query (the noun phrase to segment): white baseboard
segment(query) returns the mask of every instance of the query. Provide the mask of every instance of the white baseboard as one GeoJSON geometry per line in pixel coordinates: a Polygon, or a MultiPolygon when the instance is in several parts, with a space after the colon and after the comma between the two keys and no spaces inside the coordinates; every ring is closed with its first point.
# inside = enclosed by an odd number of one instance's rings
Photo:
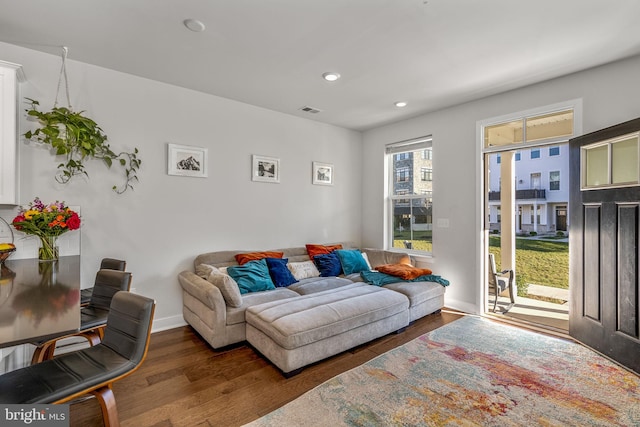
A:
{"type": "Polygon", "coordinates": [[[471,314],[480,314],[477,309],[477,307],[473,304],[469,304],[469,303],[450,298],[447,297],[445,293],[445,307],[460,311],[471,314]]]}
{"type": "Polygon", "coordinates": [[[152,333],[158,332],[179,327],[186,326],[187,324],[182,315],[174,315],[176,316],[165,317],[167,318],[154,319],[152,327],[152,333]]]}

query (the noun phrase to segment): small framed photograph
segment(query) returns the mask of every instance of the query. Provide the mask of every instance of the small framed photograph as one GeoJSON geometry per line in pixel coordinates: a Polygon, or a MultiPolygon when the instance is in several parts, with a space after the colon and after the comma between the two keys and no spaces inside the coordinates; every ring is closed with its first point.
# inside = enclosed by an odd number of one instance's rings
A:
{"type": "Polygon", "coordinates": [[[172,144],[168,144],[168,174],[173,175],[195,177],[199,177],[203,178],[208,176],[208,149],[199,147],[172,144]]]}
{"type": "Polygon", "coordinates": [[[252,181],[276,183],[280,183],[280,159],[272,157],[253,155],[252,158],[252,181]]]}
{"type": "Polygon", "coordinates": [[[334,167],[332,164],[317,162],[313,162],[312,167],[312,177],[313,175],[312,183],[316,185],[333,185],[334,181],[334,167]]]}

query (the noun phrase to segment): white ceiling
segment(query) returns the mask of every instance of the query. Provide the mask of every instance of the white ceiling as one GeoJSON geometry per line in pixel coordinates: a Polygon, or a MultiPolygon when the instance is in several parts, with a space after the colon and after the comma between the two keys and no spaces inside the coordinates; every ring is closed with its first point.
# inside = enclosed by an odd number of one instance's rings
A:
{"type": "Polygon", "coordinates": [[[59,55],[61,46],[69,47],[69,58],[302,117],[357,130],[363,130],[635,55],[640,54],[640,0],[629,0],[267,0],[0,0],[0,41],[59,55]],[[207,27],[203,33],[190,32],[181,23],[188,18],[200,19],[207,27]],[[320,78],[327,71],[338,71],[343,77],[333,84],[320,78]],[[316,115],[298,111],[304,105],[323,110],[316,115]],[[409,103],[402,110],[392,105],[401,99],[409,103]]]}

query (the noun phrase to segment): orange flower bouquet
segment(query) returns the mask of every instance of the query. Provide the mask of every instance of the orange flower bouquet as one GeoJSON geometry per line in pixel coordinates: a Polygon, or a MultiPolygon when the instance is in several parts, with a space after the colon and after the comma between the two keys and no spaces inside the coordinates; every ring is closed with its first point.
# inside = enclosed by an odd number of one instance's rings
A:
{"type": "Polygon", "coordinates": [[[39,249],[39,259],[42,261],[53,261],[58,259],[58,249],[56,243],[59,236],[71,230],[79,229],[81,222],[79,215],[64,204],[64,202],[57,202],[49,204],[44,204],[37,196],[27,208],[23,207],[17,216],[13,219],[12,224],[16,230],[39,237],[41,241],[41,246],[39,249]]]}

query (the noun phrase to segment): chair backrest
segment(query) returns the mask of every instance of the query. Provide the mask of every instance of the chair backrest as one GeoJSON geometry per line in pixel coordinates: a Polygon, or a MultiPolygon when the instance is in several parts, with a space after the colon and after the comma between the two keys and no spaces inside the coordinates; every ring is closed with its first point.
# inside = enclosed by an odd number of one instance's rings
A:
{"type": "Polygon", "coordinates": [[[122,271],[103,269],[97,272],[89,306],[90,307],[98,308],[108,310],[110,306],[112,299],[116,292],[121,291],[129,291],[132,279],[131,273],[122,271]]]}
{"type": "Polygon", "coordinates": [[[126,269],[126,261],[117,259],[109,258],[103,258],[101,262],[100,269],[107,269],[112,270],[125,271],[126,269]]]}
{"type": "Polygon", "coordinates": [[[495,260],[495,256],[493,253],[489,253],[489,283],[493,285],[497,284],[496,276],[498,272],[497,271],[495,260]]]}
{"type": "Polygon", "coordinates": [[[136,365],[142,362],[146,356],[155,308],[155,300],[133,293],[120,291],[115,294],[112,301],[103,338],[101,344],[110,348],[136,365]]]}

